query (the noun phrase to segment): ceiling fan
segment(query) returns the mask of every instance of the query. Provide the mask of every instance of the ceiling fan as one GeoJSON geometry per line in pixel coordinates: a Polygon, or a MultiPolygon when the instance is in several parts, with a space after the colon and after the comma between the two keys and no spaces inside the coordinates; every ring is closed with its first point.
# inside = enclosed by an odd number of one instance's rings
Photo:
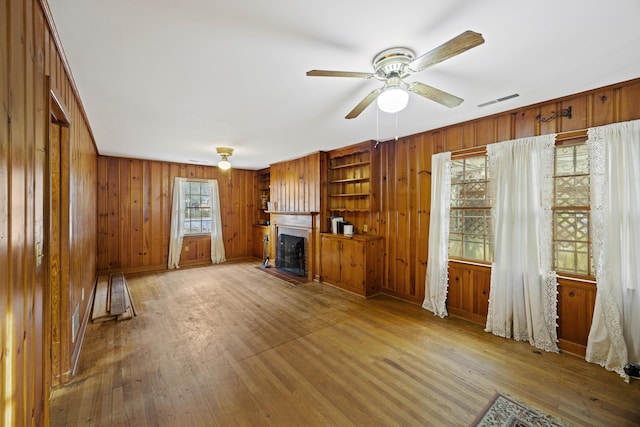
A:
{"type": "Polygon", "coordinates": [[[374,57],[372,62],[374,73],[321,70],[312,70],[307,72],[306,76],[343,77],[362,78],[366,79],[375,78],[385,83],[383,87],[373,90],[344,118],[351,119],[356,117],[377,98],[382,111],[393,112],[403,109],[408,99],[408,92],[412,92],[448,107],[454,107],[462,103],[463,99],[420,82],[405,82],[404,78],[414,73],[422,71],[436,64],[460,54],[483,43],[484,39],[481,34],[468,30],[428,52],[416,58],[415,53],[410,49],[403,47],[396,47],[383,50],[374,57]],[[394,92],[404,97],[404,105],[395,107],[383,107],[381,103],[387,95],[391,96],[394,92]]]}

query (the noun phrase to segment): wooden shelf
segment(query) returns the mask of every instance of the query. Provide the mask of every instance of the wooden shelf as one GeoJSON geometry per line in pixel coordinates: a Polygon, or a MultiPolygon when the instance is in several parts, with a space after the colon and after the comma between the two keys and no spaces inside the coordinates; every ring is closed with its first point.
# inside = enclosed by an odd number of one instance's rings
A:
{"type": "Polygon", "coordinates": [[[370,210],[368,209],[360,209],[340,208],[330,208],[329,210],[332,212],[370,212],[370,210]]]}
{"type": "Polygon", "coordinates": [[[368,193],[342,193],[340,194],[330,194],[329,197],[334,197],[338,198],[347,197],[368,197],[371,195],[368,193]]]}
{"type": "Polygon", "coordinates": [[[358,162],[344,164],[341,164],[333,165],[328,168],[331,170],[335,170],[347,168],[353,168],[362,166],[366,166],[370,165],[370,161],[362,161],[358,162]]]}
{"type": "Polygon", "coordinates": [[[270,168],[266,168],[256,172],[256,175],[254,183],[254,187],[256,190],[255,199],[257,204],[256,207],[256,216],[254,220],[255,224],[261,221],[269,221],[269,214],[266,210],[267,208],[267,204],[270,200],[270,168]]]}
{"type": "Polygon", "coordinates": [[[347,183],[364,182],[370,181],[370,178],[366,177],[362,177],[364,178],[353,178],[341,179],[330,181],[331,184],[347,183]]]}

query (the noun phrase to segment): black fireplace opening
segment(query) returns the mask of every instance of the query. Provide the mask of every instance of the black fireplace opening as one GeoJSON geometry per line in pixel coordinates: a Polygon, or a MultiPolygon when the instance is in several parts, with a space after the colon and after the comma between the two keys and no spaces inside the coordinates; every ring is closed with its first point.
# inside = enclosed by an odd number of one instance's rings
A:
{"type": "Polygon", "coordinates": [[[278,238],[278,244],[276,258],[276,268],[281,269],[291,274],[298,276],[305,276],[305,250],[304,248],[305,238],[284,234],[280,234],[278,238]]]}

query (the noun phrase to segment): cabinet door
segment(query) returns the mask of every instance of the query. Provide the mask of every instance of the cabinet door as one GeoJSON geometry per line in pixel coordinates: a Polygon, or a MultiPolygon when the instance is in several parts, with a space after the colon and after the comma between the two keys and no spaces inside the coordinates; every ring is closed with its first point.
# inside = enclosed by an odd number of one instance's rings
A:
{"type": "Polygon", "coordinates": [[[558,296],[558,337],[561,342],[569,342],[571,346],[564,345],[565,349],[577,354],[584,354],[591,325],[595,302],[596,288],[594,284],[573,282],[569,279],[559,279],[558,296]]]}
{"type": "Polygon", "coordinates": [[[475,285],[475,303],[474,314],[485,317],[485,319],[488,314],[489,295],[490,287],[491,270],[477,270],[475,273],[474,287],[475,285]]]}
{"type": "Polygon", "coordinates": [[[334,284],[338,284],[341,279],[341,254],[340,250],[341,244],[340,240],[328,237],[321,237],[321,274],[322,280],[334,284]]]}
{"type": "Polygon", "coordinates": [[[364,294],[366,286],[365,281],[365,261],[364,244],[360,242],[352,240],[344,240],[342,243],[342,262],[341,281],[344,286],[358,293],[364,294]]]}

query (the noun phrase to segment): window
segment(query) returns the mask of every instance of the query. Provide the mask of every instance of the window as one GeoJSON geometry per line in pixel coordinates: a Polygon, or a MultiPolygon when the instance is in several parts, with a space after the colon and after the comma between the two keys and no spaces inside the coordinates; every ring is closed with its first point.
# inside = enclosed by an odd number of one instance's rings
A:
{"type": "Polygon", "coordinates": [[[554,267],[556,271],[571,274],[593,276],[594,272],[591,254],[589,231],[590,200],[588,148],[585,142],[557,145],[555,151],[553,234],[554,267]]]}
{"type": "MultiPolygon", "coordinates": [[[[590,214],[589,158],[586,142],[573,140],[556,143],[554,166],[553,245],[554,269],[560,273],[582,276],[595,276],[592,258],[589,226],[590,214]]],[[[491,262],[493,258],[493,234],[491,218],[491,200],[488,194],[488,184],[489,174],[486,155],[451,159],[451,195],[449,247],[449,258],[491,262]]]]}
{"type": "Polygon", "coordinates": [[[449,246],[449,257],[490,262],[493,256],[491,221],[491,203],[487,192],[488,186],[487,159],[485,155],[455,159],[451,160],[451,196],[449,246]]]}
{"type": "Polygon", "coordinates": [[[188,181],[185,186],[185,219],[183,225],[183,235],[206,234],[211,233],[211,222],[212,218],[211,205],[211,188],[208,182],[200,181],[188,181]]]}

